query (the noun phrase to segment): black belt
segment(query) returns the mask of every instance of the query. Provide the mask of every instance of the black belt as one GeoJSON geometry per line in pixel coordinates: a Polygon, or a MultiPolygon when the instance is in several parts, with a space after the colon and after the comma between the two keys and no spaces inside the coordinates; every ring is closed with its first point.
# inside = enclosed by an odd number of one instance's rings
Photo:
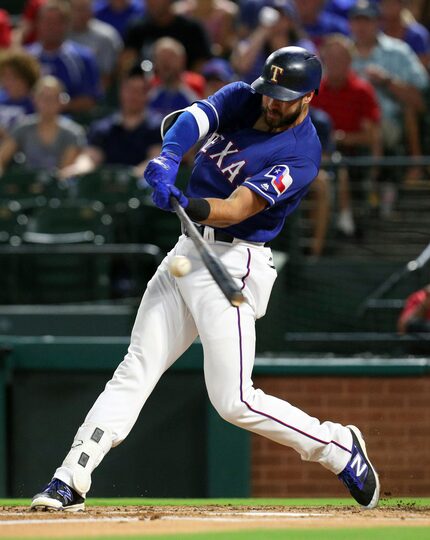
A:
{"type": "MultiPolygon", "coordinates": [[[[213,229],[214,233],[214,241],[219,242],[232,243],[236,240],[241,240],[237,238],[226,232],[218,229],[213,229]]],[[[197,230],[201,236],[204,236],[204,230],[206,226],[204,225],[199,225],[195,223],[194,224],[197,230]]],[[[189,237],[187,230],[183,228],[183,232],[185,236],[189,237]]],[[[266,243],[261,245],[267,246],[270,244],[266,243]]]]}
{"type": "MultiPolygon", "coordinates": [[[[214,233],[214,241],[216,241],[228,243],[232,243],[235,239],[235,237],[223,231],[215,229],[213,229],[214,233]]],[[[201,236],[204,236],[204,230],[206,226],[202,225],[194,224],[197,230],[201,236]]],[[[186,229],[182,231],[184,232],[184,234],[188,237],[189,235],[186,229]]]]}

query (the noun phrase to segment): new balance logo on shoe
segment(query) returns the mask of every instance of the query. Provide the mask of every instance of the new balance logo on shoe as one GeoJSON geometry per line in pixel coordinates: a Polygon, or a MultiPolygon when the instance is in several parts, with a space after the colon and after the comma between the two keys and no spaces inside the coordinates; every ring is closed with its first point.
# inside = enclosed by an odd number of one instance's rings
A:
{"type": "Polygon", "coordinates": [[[362,456],[358,453],[357,453],[350,463],[351,468],[355,470],[357,476],[360,477],[368,470],[368,467],[362,456]]]}
{"type": "Polygon", "coordinates": [[[361,505],[365,508],[371,509],[376,507],[379,501],[380,485],[378,475],[370,462],[366,451],[366,447],[360,431],[354,426],[348,426],[351,433],[353,442],[351,452],[351,458],[343,471],[338,476],[350,492],[351,496],[361,505]]]}

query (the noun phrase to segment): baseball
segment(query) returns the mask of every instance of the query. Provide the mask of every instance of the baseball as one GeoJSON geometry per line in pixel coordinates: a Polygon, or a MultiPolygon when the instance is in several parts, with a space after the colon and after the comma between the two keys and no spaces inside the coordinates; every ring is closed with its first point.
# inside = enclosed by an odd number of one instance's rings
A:
{"type": "Polygon", "coordinates": [[[173,256],[169,264],[169,270],[172,275],[176,277],[181,277],[186,275],[190,272],[191,268],[191,262],[187,257],[183,256],[173,256]]]}

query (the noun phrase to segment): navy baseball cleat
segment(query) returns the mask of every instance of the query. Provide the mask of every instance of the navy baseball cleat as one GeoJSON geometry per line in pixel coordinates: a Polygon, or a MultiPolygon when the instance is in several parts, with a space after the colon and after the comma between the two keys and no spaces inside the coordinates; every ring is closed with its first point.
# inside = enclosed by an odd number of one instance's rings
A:
{"type": "Polygon", "coordinates": [[[361,433],[357,427],[351,425],[347,426],[351,432],[353,440],[352,453],[351,458],[345,468],[337,477],[343,482],[350,492],[352,497],[361,505],[366,508],[371,509],[376,507],[379,501],[380,485],[378,475],[370,462],[366,451],[366,447],[361,433]]]}
{"type": "Polygon", "coordinates": [[[41,493],[36,494],[33,498],[31,505],[31,510],[61,510],[73,512],[85,510],[85,499],[69,486],[65,483],[57,478],[53,478],[41,493]]]}

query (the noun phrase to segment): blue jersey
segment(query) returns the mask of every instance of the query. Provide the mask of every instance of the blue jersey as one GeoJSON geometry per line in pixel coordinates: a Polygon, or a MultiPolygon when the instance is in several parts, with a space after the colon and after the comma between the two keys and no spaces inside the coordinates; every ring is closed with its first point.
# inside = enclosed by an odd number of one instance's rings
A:
{"type": "Polygon", "coordinates": [[[235,237],[252,242],[268,242],[278,235],[284,224],[286,216],[295,210],[308,190],[311,183],[318,173],[321,157],[321,146],[315,129],[308,115],[299,125],[279,133],[265,132],[252,128],[261,113],[261,96],[245,83],[236,82],[226,86],[206,100],[198,102],[200,107],[216,112],[217,124],[197,154],[187,190],[187,195],[191,197],[205,197],[226,198],[239,186],[243,185],[265,199],[269,205],[265,210],[240,223],[223,229],[235,237]]]}
{"type": "Polygon", "coordinates": [[[53,53],[44,51],[40,43],[34,43],[28,47],[28,52],[39,61],[44,75],[52,75],[58,78],[64,85],[71,98],[83,96],[88,96],[98,99],[101,95],[101,90],[99,72],[95,58],[91,50],[71,41],[65,41],[57,51],[53,53]]]}

